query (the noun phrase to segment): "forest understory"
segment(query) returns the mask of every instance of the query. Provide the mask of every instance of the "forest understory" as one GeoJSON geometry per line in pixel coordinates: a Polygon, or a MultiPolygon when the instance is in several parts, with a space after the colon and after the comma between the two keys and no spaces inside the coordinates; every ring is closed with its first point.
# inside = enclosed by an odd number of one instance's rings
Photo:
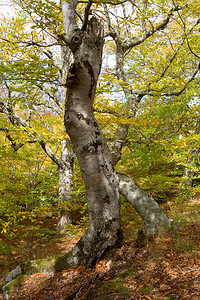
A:
{"type": "MultiPolygon", "coordinates": [[[[97,263],[94,269],[89,269],[81,266],[76,268],[71,268],[56,274],[50,274],[38,273],[24,278],[17,283],[11,293],[10,299],[15,300],[40,300],[52,299],[56,300],[73,299],[106,299],[110,300],[119,299],[141,299],[156,300],[189,299],[198,300],[200,296],[200,220],[199,216],[200,208],[200,197],[196,197],[193,201],[188,202],[176,203],[172,201],[165,203],[162,207],[173,221],[172,228],[159,236],[148,238],[137,232],[142,226],[140,218],[131,207],[123,211],[124,216],[123,229],[125,237],[123,242],[116,247],[109,250],[97,263]]],[[[46,240],[36,239],[30,234],[27,240],[21,238],[10,241],[10,247],[14,247],[16,251],[10,251],[1,256],[1,283],[5,280],[5,276],[18,265],[30,259],[44,258],[63,254],[75,245],[83,232],[78,230],[74,233],[63,236],[53,233],[56,223],[56,219],[43,220],[42,227],[52,233],[46,240]]],[[[4,241],[9,245],[9,241],[4,241]]],[[[29,227],[27,222],[27,231],[29,227]]],[[[0,299],[4,299],[1,295],[0,299]]],[[[1,242],[3,238],[1,235],[1,242]]]]}

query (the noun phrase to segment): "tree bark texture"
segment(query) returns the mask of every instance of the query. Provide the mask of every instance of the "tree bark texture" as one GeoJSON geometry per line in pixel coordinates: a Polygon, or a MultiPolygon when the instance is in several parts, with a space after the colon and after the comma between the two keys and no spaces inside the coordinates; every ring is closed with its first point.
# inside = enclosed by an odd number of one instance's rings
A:
{"type": "Polygon", "coordinates": [[[120,193],[135,209],[141,217],[145,225],[146,234],[155,234],[163,229],[171,226],[171,220],[167,218],[167,217],[154,199],[148,196],[148,194],[141,188],[129,177],[121,174],[117,174],[119,179],[119,189],[120,193]]]}
{"type": "MultiPolygon", "coordinates": [[[[159,230],[165,228],[170,227],[171,221],[167,217],[153,198],[148,196],[148,194],[144,191],[129,177],[125,175],[118,175],[119,181],[119,191],[130,204],[134,207],[141,217],[144,223],[145,227],[146,234],[155,234],[159,230]]],[[[108,13],[108,11],[105,6],[105,12],[109,30],[114,41],[116,45],[116,73],[117,79],[123,81],[121,82],[126,82],[127,80],[126,74],[124,70],[124,64],[125,54],[122,41],[116,29],[116,32],[110,25],[110,19],[108,13]]],[[[121,158],[121,153],[122,149],[126,142],[128,134],[129,125],[125,124],[118,124],[118,127],[109,146],[114,164],[116,165],[121,158]]],[[[143,94],[139,95],[136,95],[130,86],[122,85],[122,89],[126,98],[127,103],[126,105],[128,110],[131,117],[135,117],[137,112],[140,101],[142,100],[143,94]]]]}
{"type": "MultiPolygon", "coordinates": [[[[69,266],[82,264],[88,266],[92,266],[108,247],[113,246],[116,242],[119,236],[120,230],[120,207],[119,200],[118,181],[110,153],[104,137],[100,128],[93,114],[93,104],[97,81],[100,72],[102,59],[103,35],[103,30],[102,26],[94,16],[88,23],[86,32],[72,26],[73,22],[68,27],[68,21],[64,21],[65,31],[65,41],[73,52],[74,62],[71,66],[69,72],[66,82],[68,88],[64,119],[66,130],[70,137],[81,169],[85,185],[89,216],[89,226],[85,234],[71,251],[57,261],[56,266],[56,272],[69,266]]],[[[63,9],[69,9],[71,19],[71,10],[74,5],[70,2],[64,2],[63,9]]],[[[67,11],[62,17],[67,16],[67,11]]]]}
{"type": "MultiPolygon", "coordinates": [[[[154,234],[163,229],[171,226],[171,219],[170,221],[154,199],[147,194],[141,187],[134,182],[131,178],[124,174],[117,174],[119,182],[119,191],[122,196],[134,207],[144,222],[146,234],[154,234]]],[[[129,129],[128,125],[124,124],[119,124],[111,142],[109,143],[109,147],[112,157],[115,166],[121,158],[121,152],[122,148],[125,143],[128,133],[128,129],[129,129]]]]}
{"type": "Polygon", "coordinates": [[[72,200],[73,175],[73,162],[74,156],[71,150],[68,149],[67,139],[62,140],[62,150],[60,159],[59,170],[59,201],[63,204],[63,208],[61,211],[61,215],[57,223],[57,231],[62,234],[66,232],[66,224],[68,224],[72,223],[72,212],[71,208],[72,200]]]}

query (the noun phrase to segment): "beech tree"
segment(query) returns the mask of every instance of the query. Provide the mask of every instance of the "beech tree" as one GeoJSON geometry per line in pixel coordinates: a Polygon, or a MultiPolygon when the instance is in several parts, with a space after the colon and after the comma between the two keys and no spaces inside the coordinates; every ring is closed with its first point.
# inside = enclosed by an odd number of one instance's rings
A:
{"type": "MultiPolygon", "coordinates": [[[[17,151],[23,147],[26,143],[39,143],[42,149],[57,166],[59,175],[59,186],[58,197],[61,202],[68,203],[71,198],[72,192],[72,175],[73,154],[68,146],[69,140],[63,133],[63,128],[58,125],[60,119],[62,124],[62,116],[63,110],[62,106],[63,98],[63,93],[61,93],[61,100],[57,92],[58,88],[54,85],[60,75],[61,84],[68,64],[59,71],[59,66],[54,63],[54,58],[50,49],[46,50],[46,45],[42,45],[38,43],[37,47],[29,47],[29,43],[37,43],[36,31],[33,30],[31,40],[30,33],[24,28],[28,20],[22,15],[15,15],[10,21],[8,26],[8,20],[2,19],[1,32],[0,36],[2,41],[1,46],[1,92],[0,107],[1,119],[0,130],[4,132],[6,137],[10,142],[13,149],[17,151]],[[52,123],[52,119],[48,120],[48,114],[53,114],[57,122],[57,136],[58,134],[58,127],[60,132],[57,137],[57,148],[60,143],[60,155],[55,153],[55,149],[51,145],[55,137],[55,127],[52,123]],[[15,134],[18,130],[18,135],[15,134]]],[[[68,210],[61,210],[61,217],[59,218],[57,228],[59,232],[63,231],[65,222],[71,223],[70,207],[68,210]]],[[[47,43],[56,47],[56,43],[49,41],[47,43]]]]}
{"type": "MultiPolygon", "coordinates": [[[[5,84],[4,89],[7,88],[7,99],[1,102],[1,113],[5,114],[12,125],[25,128],[25,130],[29,138],[27,142],[31,143],[38,142],[49,157],[57,164],[59,171],[59,198],[66,202],[71,198],[72,176],[72,168],[71,168],[73,156],[66,146],[66,139],[63,140],[62,145],[61,157],[56,156],[43,137],[33,126],[33,122],[29,120],[29,123],[23,118],[15,113],[15,108],[13,104],[13,92],[16,96],[15,84],[8,85],[8,82],[10,75],[8,70],[7,80],[5,80],[5,84]]],[[[125,179],[123,176],[123,187],[131,186],[131,197],[128,197],[128,201],[134,206],[143,219],[144,221],[147,233],[155,233],[159,226],[162,227],[168,226],[168,220],[155,201],[139,189],[129,177],[125,183],[125,179]],[[145,206],[147,209],[147,201],[148,203],[148,210],[144,209],[145,206]],[[141,196],[145,194],[145,198],[141,196]]],[[[40,77],[38,70],[38,79],[33,77],[25,79],[32,84],[33,79],[37,81],[36,87],[48,96],[54,103],[56,109],[60,106],[59,102],[55,94],[52,93],[52,90],[47,90],[46,81],[54,82],[54,77],[55,72],[47,73],[46,71],[46,80],[44,77],[40,77]]],[[[120,127],[117,131],[113,140],[110,144],[110,147],[114,164],[117,163],[121,156],[121,148],[124,141],[124,136],[122,140],[122,134],[127,133],[128,126],[120,127]]],[[[28,45],[31,43],[39,48],[39,54],[47,56],[52,67],[54,66],[52,59],[52,55],[50,50],[47,51],[41,50],[47,44],[41,44],[33,39],[30,41],[24,41],[28,38],[27,34],[22,38],[19,34],[16,41],[4,39],[2,40],[12,44],[17,44],[19,48],[24,44],[28,45]]],[[[66,75],[69,63],[69,51],[67,46],[62,44],[63,53],[61,75],[61,103],[65,103],[66,82],[66,75]]],[[[63,232],[66,224],[64,223],[71,222],[70,213],[63,211],[58,223],[58,230],[63,232]]],[[[32,105],[39,107],[42,103],[35,98],[34,101],[26,101],[26,107],[34,112],[35,110],[32,105]]],[[[19,149],[26,142],[22,141],[17,144],[16,143],[8,132],[7,136],[15,150],[19,149]]],[[[24,62],[16,64],[14,60],[14,70],[16,69],[16,75],[14,75],[12,67],[12,75],[17,76],[19,68],[24,68],[24,62]]],[[[30,98],[33,96],[25,94],[26,99],[30,98]]],[[[32,52],[28,53],[28,58],[33,56],[32,52]]],[[[40,63],[42,65],[47,61],[42,59],[40,63]]],[[[22,54],[27,54],[27,50],[22,50],[22,54]]],[[[23,90],[23,88],[27,88],[25,84],[19,91],[23,90]]],[[[9,128],[4,128],[7,133],[9,128]]],[[[44,126],[48,129],[48,123],[44,126]]],[[[30,118],[30,116],[26,116],[26,118],[30,118]]],[[[25,56],[26,60],[27,62],[27,56],[25,56]]],[[[45,122],[42,118],[43,124],[45,122]]],[[[5,71],[5,66],[3,70],[5,71]]]]}
{"type": "MultiPolygon", "coordinates": [[[[92,1],[88,1],[84,7],[83,18],[79,12],[78,1],[61,1],[62,7],[64,34],[60,33],[54,22],[54,35],[60,43],[72,51],[73,60],[67,76],[61,85],[67,87],[67,92],[65,96],[65,106],[64,121],[66,130],[69,135],[81,168],[86,188],[87,199],[90,223],[89,228],[71,252],[59,260],[57,264],[57,270],[69,265],[84,264],[88,266],[93,265],[106,249],[115,244],[120,236],[120,214],[119,191],[128,201],[132,203],[144,220],[147,233],[154,233],[160,228],[170,226],[170,222],[154,200],[150,197],[135,184],[130,177],[120,174],[116,175],[114,166],[121,159],[121,153],[131,127],[131,122],[118,122],[118,127],[108,146],[93,113],[94,100],[98,79],[102,65],[102,51],[105,37],[111,37],[114,42],[114,48],[116,52],[116,72],[117,84],[123,92],[123,96],[126,100],[125,111],[126,118],[135,119],[139,106],[146,97],[152,97],[160,95],[160,97],[173,97],[181,95],[189,84],[195,79],[199,70],[198,66],[191,76],[182,81],[181,89],[171,92],[168,88],[168,83],[163,87],[163,78],[176,56],[178,51],[170,58],[160,77],[155,78],[140,90],[131,81],[131,76],[126,74],[126,58],[132,49],[142,44],[155,35],[155,40],[159,38],[158,33],[168,28],[172,19],[186,6],[172,2],[169,8],[161,1],[150,4],[146,1],[139,3],[130,1],[126,3],[114,2],[109,4],[116,6],[121,5],[121,10],[116,10],[116,15],[107,3],[95,3],[93,16],[89,17],[92,1]],[[137,21],[141,22],[134,31],[129,25],[137,21]],[[127,14],[127,7],[135,15],[131,19],[131,13],[127,14]],[[102,18],[106,24],[104,33],[102,18]],[[163,93],[161,89],[167,89],[163,93]]],[[[37,18],[37,25],[47,29],[51,27],[52,8],[56,4],[39,1],[27,1],[16,1],[25,9],[32,10],[36,13],[44,8],[43,14],[39,20],[37,18]]],[[[42,140],[41,145],[50,156],[56,160],[42,140]]],[[[191,28],[191,32],[200,23],[197,17],[191,28]]],[[[117,113],[105,110],[106,113],[117,113]]],[[[170,89],[175,88],[171,84],[170,89]]]]}
{"type": "MultiPolygon", "coordinates": [[[[92,109],[98,77],[100,70],[103,41],[103,33],[102,26],[98,19],[94,16],[88,21],[89,9],[93,1],[87,3],[84,20],[81,28],[78,27],[75,15],[75,11],[78,1],[62,1],[63,20],[65,33],[62,37],[73,53],[74,61],[70,68],[66,83],[68,88],[65,109],[65,125],[72,142],[81,167],[86,188],[88,206],[90,221],[89,228],[74,248],[57,262],[57,269],[63,268],[63,265],[72,265],[83,264],[91,266],[101,254],[119,238],[120,229],[119,206],[117,180],[108,149],[100,129],[93,115],[92,109]]],[[[109,30],[109,34],[115,42],[116,46],[116,68],[118,79],[122,81],[128,104],[134,116],[143,96],[147,94],[140,93],[136,96],[126,84],[127,80],[124,72],[123,65],[125,54],[133,47],[140,44],[145,40],[156,32],[164,29],[168,24],[173,14],[182,8],[173,2],[173,7],[167,11],[166,15],[161,22],[154,24],[150,23],[150,30],[144,22],[144,35],[138,39],[131,37],[131,31],[127,33],[130,37],[124,41],[119,37],[120,31],[117,25],[117,30],[113,30],[106,6],[104,6],[109,30]]],[[[128,180],[125,179],[126,184],[121,184],[121,191],[124,192],[125,197],[129,198],[126,192],[130,195],[131,190],[128,185],[128,180]]],[[[122,134],[127,135],[128,126],[120,125],[118,130],[122,134]]],[[[148,210],[150,206],[147,204],[144,211],[148,211],[151,220],[155,217],[155,213],[148,210]]],[[[124,141],[124,137],[115,144],[118,148],[118,158],[122,146],[121,142],[124,141]]],[[[198,72],[199,68],[197,69],[189,80],[190,83],[195,77],[198,72]]],[[[185,86],[180,91],[175,93],[176,96],[180,94],[185,90],[185,86]]],[[[165,226],[169,226],[170,222],[165,220],[165,226]]],[[[115,164],[118,160],[113,155],[115,164]]],[[[124,178],[119,176],[122,183],[124,178]]],[[[146,1],[144,5],[149,5],[146,1]]]]}
{"type": "MultiPolygon", "coordinates": [[[[65,32],[62,38],[73,53],[74,61],[70,68],[66,83],[68,88],[65,106],[65,115],[64,120],[66,129],[69,135],[75,150],[82,172],[85,183],[90,223],[86,232],[73,249],[63,257],[57,261],[56,268],[58,270],[64,266],[76,265],[83,264],[89,266],[93,265],[98,257],[109,247],[114,245],[120,237],[120,211],[118,182],[111,156],[104,137],[98,124],[93,115],[93,104],[98,77],[101,69],[103,41],[104,36],[102,25],[95,16],[88,20],[89,11],[92,1],[87,4],[85,11],[85,17],[81,28],[78,27],[75,15],[75,9],[78,3],[77,1],[62,1],[63,22],[65,32]]],[[[123,186],[128,189],[127,181],[123,186]]]]}

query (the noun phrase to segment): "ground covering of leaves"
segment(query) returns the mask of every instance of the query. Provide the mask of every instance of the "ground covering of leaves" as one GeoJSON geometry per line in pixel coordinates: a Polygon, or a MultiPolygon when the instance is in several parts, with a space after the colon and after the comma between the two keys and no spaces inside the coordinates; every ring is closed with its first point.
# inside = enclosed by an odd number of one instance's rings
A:
{"type": "MultiPolygon", "coordinates": [[[[140,230],[138,239],[130,237],[125,239],[121,245],[108,251],[101,260],[98,261],[95,269],[89,269],[82,267],[68,269],[54,275],[50,274],[38,273],[30,276],[23,280],[18,282],[12,292],[10,300],[43,300],[52,299],[56,300],[73,299],[85,299],[89,300],[106,299],[110,300],[121,299],[133,299],[164,300],[183,299],[200,300],[200,224],[199,219],[195,222],[191,222],[191,215],[190,222],[180,223],[174,224],[173,228],[156,238],[152,237],[148,240],[140,230]]],[[[77,237],[72,238],[62,237],[55,244],[58,246],[62,254],[76,243],[77,237]]],[[[195,214],[199,215],[200,209],[199,205],[196,206],[195,214]]],[[[53,249],[53,244],[47,246],[53,249]]]]}
{"type": "Polygon", "coordinates": [[[150,299],[189,299],[198,300],[200,297],[200,231],[199,224],[187,225],[175,228],[166,233],[164,238],[159,237],[150,241],[146,241],[146,245],[138,245],[135,240],[122,243],[121,248],[111,249],[93,270],[82,267],[74,268],[60,272],[55,275],[49,275],[41,273],[37,273],[18,283],[12,293],[10,299],[15,300],[35,300],[58,299],[62,300],[67,299],[150,299]]]}

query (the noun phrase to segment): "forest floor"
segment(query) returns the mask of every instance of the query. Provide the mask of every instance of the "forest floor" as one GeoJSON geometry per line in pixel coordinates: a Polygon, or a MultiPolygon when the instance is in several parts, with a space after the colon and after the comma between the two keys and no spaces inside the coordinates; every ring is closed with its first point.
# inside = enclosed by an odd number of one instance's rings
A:
{"type": "MultiPolygon", "coordinates": [[[[138,228],[142,225],[139,218],[131,208],[126,208],[124,212],[123,230],[125,234],[125,238],[120,248],[114,248],[107,252],[102,259],[98,261],[96,266],[92,269],[81,267],[68,269],[56,274],[49,274],[39,273],[29,276],[25,280],[18,282],[12,292],[10,299],[15,300],[43,300],[52,299],[56,300],[79,299],[95,300],[102,299],[112,300],[119,299],[133,299],[164,300],[183,299],[200,300],[200,196],[193,201],[188,203],[184,202],[178,204],[173,202],[165,203],[163,207],[169,217],[174,220],[172,228],[161,235],[141,243],[140,245],[137,235],[138,228]]],[[[14,240],[10,241],[11,246],[18,250],[5,253],[0,257],[1,261],[0,265],[1,269],[1,283],[5,278],[6,274],[21,263],[31,258],[42,258],[53,256],[61,255],[70,249],[77,241],[80,237],[81,233],[69,236],[54,236],[50,237],[46,240],[34,240],[30,241],[14,240]]],[[[48,220],[43,224],[46,228],[54,226],[55,220],[48,220]]]]}

